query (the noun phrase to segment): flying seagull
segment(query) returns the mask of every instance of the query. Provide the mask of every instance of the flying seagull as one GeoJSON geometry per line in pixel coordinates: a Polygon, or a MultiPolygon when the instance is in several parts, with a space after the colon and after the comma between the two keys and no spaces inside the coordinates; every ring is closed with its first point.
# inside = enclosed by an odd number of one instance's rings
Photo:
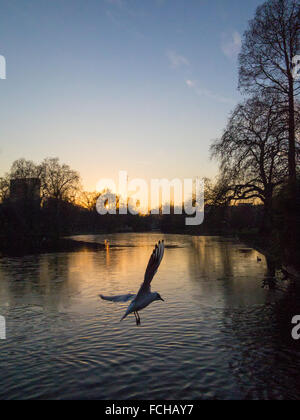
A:
{"type": "Polygon", "coordinates": [[[132,301],[123,317],[122,317],[120,321],[126,318],[129,314],[133,312],[135,316],[137,325],[140,325],[140,317],[138,312],[146,307],[154,301],[159,300],[164,301],[158,292],[151,292],[151,282],[158,269],[163,258],[164,252],[164,241],[159,241],[159,243],[155,245],[155,249],[154,249],[145,272],[144,281],[141,286],[137,294],[132,294],[113,296],[112,297],[100,295],[100,297],[104,300],[115,302],[126,302],[132,299],[132,301]]]}

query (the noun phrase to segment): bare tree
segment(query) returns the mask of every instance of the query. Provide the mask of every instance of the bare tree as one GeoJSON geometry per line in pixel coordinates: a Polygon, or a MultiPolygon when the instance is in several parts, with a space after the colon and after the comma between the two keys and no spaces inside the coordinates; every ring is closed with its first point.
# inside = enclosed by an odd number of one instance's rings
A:
{"type": "Polygon", "coordinates": [[[70,168],[68,165],[60,163],[58,158],[48,158],[38,165],[31,161],[21,158],[23,159],[16,160],[12,165],[9,173],[5,179],[9,185],[9,180],[12,179],[39,178],[41,182],[42,199],[48,199],[50,198],[59,200],[74,201],[79,188],[80,177],[78,173],[70,168]]]}
{"type": "Polygon", "coordinates": [[[41,172],[42,192],[43,198],[51,198],[57,200],[74,201],[79,188],[80,178],[79,174],[75,171],[71,169],[68,165],[60,163],[58,158],[47,158],[42,162],[41,167],[41,172]]]}
{"type": "Polygon", "coordinates": [[[0,178],[0,203],[2,202],[9,197],[9,193],[10,181],[8,176],[6,176],[0,178]]]}
{"type": "Polygon", "coordinates": [[[10,179],[15,179],[36,178],[40,178],[41,176],[41,166],[37,165],[32,161],[27,160],[23,158],[17,160],[12,164],[9,175],[10,179]]]}
{"type": "MultiPolygon", "coordinates": [[[[257,9],[255,17],[249,24],[249,28],[245,33],[240,56],[239,87],[246,92],[262,92],[266,94],[277,92],[281,101],[282,109],[285,113],[289,136],[288,166],[289,170],[289,180],[293,199],[295,198],[296,176],[295,116],[295,98],[300,90],[300,84],[293,78],[293,57],[300,53],[300,4],[298,0],[268,0],[257,9]]],[[[285,120],[282,113],[281,118],[285,120]]]]}
{"type": "Polygon", "coordinates": [[[40,178],[41,174],[41,168],[33,162],[23,158],[18,160],[14,161],[10,169],[9,173],[5,174],[4,177],[0,178],[0,202],[8,198],[10,193],[10,181],[13,179],[37,178],[40,178]]]}
{"type": "Polygon", "coordinates": [[[82,191],[79,195],[78,200],[77,200],[79,205],[91,211],[96,209],[96,204],[98,199],[100,195],[100,193],[95,191],[95,192],[82,191]]]}
{"type": "Polygon", "coordinates": [[[211,148],[212,156],[220,160],[220,179],[216,191],[216,200],[223,201],[225,196],[226,201],[258,199],[264,203],[266,218],[271,219],[272,205],[272,199],[275,189],[284,182],[288,174],[286,145],[288,136],[285,125],[279,118],[280,114],[277,97],[261,99],[254,97],[238,105],[232,114],[222,138],[216,141],[211,148]]]}
{"type": "Polygon", "coordinates": [[[298,100],[296,103],[296,167],[297,175],[299,178],[300,170],[300,103],[298,100]]]}

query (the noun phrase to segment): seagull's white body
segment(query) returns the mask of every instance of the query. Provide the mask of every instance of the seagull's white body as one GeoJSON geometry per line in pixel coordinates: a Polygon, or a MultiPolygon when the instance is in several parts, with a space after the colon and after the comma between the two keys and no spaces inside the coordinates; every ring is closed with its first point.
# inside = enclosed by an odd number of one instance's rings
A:
{"type": "Polygon", "coordinates": [[[132,303],[129,306],[125,314],[122,318],[122,320],[126,318],[125,317],[131,313],[140,311],[145,308],[157,299],[157,293],[155,292],[153,293],[151,292],[139,297],[139,299],[134,299],[132,303]]]}
{"type": "Polygon", "coordinates": [[[115,302],[125,302],[129,300],[133,300],[132,301],[124,315],[121,319],[121,321],[127,317],[130,313],[134,313],[136,318],[137,325],[141,324],[140,323],[140,318],[138,312],[140,311],[156,300],[163,300],[160,295],[156,292],[151,292],[151,282],[153,278],[156,273],[161,262],[164,254],[164,241],[160,242],[156,245],[154,250],[150,258],[145,274],[144,282],[141,286],[139,291],[136,295],[130,294],[118,296],[111,296],[111,297],[100,295],[102,299],[115,302]]]}

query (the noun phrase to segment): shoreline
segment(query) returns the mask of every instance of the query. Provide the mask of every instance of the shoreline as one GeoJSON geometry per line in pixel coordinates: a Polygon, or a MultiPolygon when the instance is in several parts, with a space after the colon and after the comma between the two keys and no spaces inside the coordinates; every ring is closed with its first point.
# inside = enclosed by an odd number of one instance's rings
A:
{"type": "MultiPolygon", "coordinates": [[[[18,242],[18,246],[9,246],[5,248],[0,247],[0,257],[22,257],[28,255],[33,255],[53,253],[75,252],[79,252],[84,250],[89,251],[105,250],[107,246],[103,243],[89,242],[64,237],[53,241],[46,241],[40,244],[35,245],[27,243],[18,242]]],[[[269,263],[277,269],[281,269],[285,275],[294,279],[300,279],[300,272],[299,267],[293,266],[285,263],[269,251],[265,240],[257,240],[257,236],[233,233],[234,234],[207,234],[209,233],[192,235],[189,233],[180,232],[170,234],[176,234],[192,236],[216,236],[235,239],[254,249],[264,255],[269,263]]],[[[118,245],[109,244],[109,248],[116,248],[121,247],[118,245]]],[[[157,232],[147,231],[143,233],[159,233],[157,232]]],[[[83,236],[81,234],[71,236],[83,236]]],[[[129,232],[132,233],[142,233],[140,232],[129,232]]],[[[89,235],[94,235],[93,233],[89,233],[89,235]]],[[[125,233],[123,232],[114,232],[117,233],[125,233]]],[[[165,246],[168,248],[173,246],[165,246]]]]}

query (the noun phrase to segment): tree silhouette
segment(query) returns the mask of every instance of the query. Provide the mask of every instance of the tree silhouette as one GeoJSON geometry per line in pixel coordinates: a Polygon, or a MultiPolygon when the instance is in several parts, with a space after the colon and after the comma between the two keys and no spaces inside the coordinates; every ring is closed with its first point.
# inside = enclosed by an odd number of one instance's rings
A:
{"type": "Polygon", "coordinates": [[[238,105],[232,114],[222,138],[216,141],[211,148],[212,156],[220,160],[220,171],[219,194],[226,197],[227,201],[257,199],[263,202],[265,209],[265,224],[270,222],[272,218],[272,199],[275,189],[284,182],[287,176],[287,133],[285,125],[280,118],[280,109],[278,109],[278,100],[277,96],[260,99],[256,96],[238,105]]]}
{"type": "Polygon", "coordinates": [[[59,200],[70,201],[74,201],[74,200],[79,189],[80,177],[78,173],[65,164],[60,164],[59,159],[57,158],[46,158],[40,166],[41,170],[41,175],[40,175],[42,187],[42,192],[43,198],[59,200]]]}
{"type": "Polygon", "coordinates": [[[291,199],[295,201],[296,177],[295,97],[300,93],[300,83],[293,78],[293,58],[300,52],[300,3],[296,0],[268,0],[257,9],[254,19],[250,21],[249,28],[245,33],[239,60],[240,64],[239,75],[239,86],[242,91],[268,95],[276,92],[282,111],[282,120],[286,119],[289,135],[289,150],[288,154],[289,180],[291,192],[291,199]]]}

